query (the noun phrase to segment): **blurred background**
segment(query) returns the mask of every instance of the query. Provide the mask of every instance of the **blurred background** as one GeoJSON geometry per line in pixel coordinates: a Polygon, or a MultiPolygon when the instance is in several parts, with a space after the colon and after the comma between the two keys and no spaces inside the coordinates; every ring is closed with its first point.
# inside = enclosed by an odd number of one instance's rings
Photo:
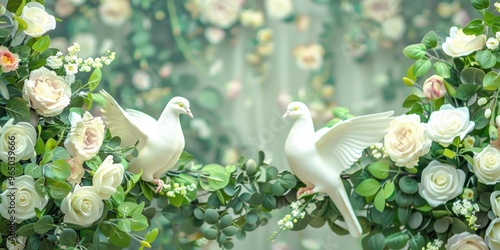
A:
{"type": "MultiPolygon", "coordinates": [[[[320,127],[332,118],[331,109],[336,106],[348,107],[352,114],[359,115],[393,109],[399,114],[404,112],[400,105],[410,90],[401,80],[411,62],[400,53],[406,45],[419,42],[430,29],[445,35],[453,25],[464,26],[475,14],[468,0],[435,1],[431,0],[198,0],[45,0],[48,10],[61,19],[56,30],[51,32],[52,46],[64,51],[75,41],[81,45],[80,57],[97,57],[111,50],[118,54],[110,67],[104,67],[102,87],[108,90],[124,107],[142,110],[157,118],[171,97],[178,95],[189,98],[195,119],[182,118],[187,150],[201,163],[233,163],[241,153],[254,158],[259,150],[265,151],[272,164],[280,169],[288,169],[283,152],[283,146],[291,124],[281,119],[286,105],[293,100],[305,102],[311,109],[316,127],[320,127]]],[[[236,249],[309,249],[360,249],[359,242],[348,236],[343,237],[335,236],[328,227],[281,233],[275,243],[266,239],[278,228],[276,222],[287,210],[276,214],[267,226],[249,234],[244,242],[236,242],[236,249]]],[[[168,222],[163,218],[154,221],[162,230],[155,249],[174,249],[168,222]]],[[[202,249],[218,249],[216,244],[208,242],[202,249]]]]}

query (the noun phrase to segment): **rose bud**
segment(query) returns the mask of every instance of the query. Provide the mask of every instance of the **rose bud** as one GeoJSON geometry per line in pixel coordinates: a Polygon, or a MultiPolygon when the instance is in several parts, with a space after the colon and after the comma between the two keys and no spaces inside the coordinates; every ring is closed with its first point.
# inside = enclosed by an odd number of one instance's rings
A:
{"type": "Polygon", "coordinates": [[[439,99],[447,94],[447,91],[445,86],[443,77],[437,75],[433,75],[426,80],[423,85],[423,90],[424,94],[428,99],[433,100],[439,99]]]}

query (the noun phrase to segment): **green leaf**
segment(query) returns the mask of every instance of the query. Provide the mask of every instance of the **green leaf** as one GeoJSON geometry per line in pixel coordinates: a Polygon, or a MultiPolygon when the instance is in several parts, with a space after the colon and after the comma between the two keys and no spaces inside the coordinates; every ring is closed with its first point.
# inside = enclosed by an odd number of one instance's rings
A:
{"type": "Polygon", "coordinates": [[[483,80],[483,88],[486,90],[493,91],[497,90],[500,86],[500,81],[499,77],[497,73],[493,71],[489,71],[485,76],[483,80]]]}
{"type": "Polygon", "coordinates": [[[385,238],[383,234],[381,233],[376,233],[369,238],[368,243],[369,249],[377,250],[381,250],[385,249],[385,238]]]}
{"type": "Polygon", "coordinates": [[[399,180],[399,186],[401,190],[402,191],[407,194],[413,194],[417,192],[418,190],[418,182],[415,180],[407,176],[405,176],[399,180]]]}
{"type": "Polygon", "coordinates": [[[29,122],[30,120],[30,114],[29,109],[30,109],[27,103],[22,98],[18,97],[14,97],[8,101],[5,107],[6,112],[9,117],[14,118],[15,122],[29,122]]]}
{"type": "Polygon", "coordinates": [[[291,188],[295,187],[296,183],[297,183],[297,179],[294,175],[290,174],[284,174],[280,179],[279,181],[282,186],[287,189],[291,189],[291,188]]]}
{"type": "Polygon", "coordinates": [[[450,78],[451,75],[450,74],[451,67],[447,64],[443,62],[435,62],[433,66],[434,70],[436,73],[438,75],[444,78],[450,78]]]}
{"type": "Polygon", "coordinates": [[[219,216],[218,212],[214,209],[210,209],[210,208],[206,210],[204,216],[205,222],[207,222],[209,224],[214,224],[218,221],[219,217],[219,216]]]}
{"type": "Polygon", "coordinates": [[[217,164],[211,164],[204,166],[202,169],[203,172],[209,176],[204,175],[203,177],[199,179],[201,187],[206,190],[209,191],[213,191],[224,188],[229,183],[230,175],[231,174],[227,173],[225,168],[217,164]]]}
{"type": "Polygon", "coordinates": [[[367,169],[375,178],[380,179],[382,180],[387,178],[389,174],[389,164],[386,162],[382,161],[378,161],[370,164],[367,169]]]}
{"type": "Polygon", "coordinates": [[[381,212],[383,212],[383,211],[385,207],[385,203],[386,197],[384,189],[380,189],[378,193],[376,195],[374,201],[374,205],[377,210],[381,212]]]}
{"type": "Polygon", "coordinates": [[[494,24],[495,20],[495,16],[492,12],[488,11],[485,11],[484,14],[484,21],[486,25],[491,26],[494,24]]]}
{"type": "Polygon", "coordinates": [[[122,248],[128,248],[130,244],[131,239],[129,235],[125,232],[121,231],[117,226],[111,226],[111,228],[109,238],[111,243],[116,246],[122,248]]]}
{"type": "Polygon", "coordinates": [[[483,67],[481,68],[488,69],[494,67],[497,61],[495,56],[488,50],[481,50],[476,53],[475,60],[483,67]]]}
{"type": "Polygon", "coordinates": [[[91,91],[95,90],[99,84],[101,80],[102,76],[102,73],[100,68],[95,68],[91,75],[90,76],[88,82],[90,92],[91,91]]]}
{"type": "Polygon", "coordinates": [[[410,217],[409,219],[408,226],[413,229],[417,229],[421,225],[423,221],[423,217],[422,213],[418,212],[414,212],[410,217]]]}
{"type": "Polygon", "coordinates": [[[76,231],[70,228],[64,228],[61,233],[59,239],[59,241],[60,245],[68,247],[75,246],[77,241],[77,236],[76,231]]]}
{"type": "Polygon", "coordinates": [[[455,152],[447,148],[446,147],[443,153],[443,155],[450,159],[451,159],[455,158],[456,154],[455,152]]]}
{"type": "Polygon", "coordinates": [[[154,229],[148,232],[145,236],[145,241],[147,241],[147,242],[151,243],[157,238],[159,231],[159,229],[158,228],[154,228],[154,229]]]}
{"type": "Polygon", "coordinates": [[[24,172],[26,175],[30,175],[31,176],[35,179],[42,177],[42,167],[38,165],[35,163],[28,163],[30,164],[26,165],[24,172]]]}
{"type": "Polygon", "coordinates": [[[16,233],[19,237],[20,236],[28,237],[34,234],[35,234],[34,225],[34,223],[32,223],[30,224],[24,225],[17,229],[16,233]]]}
{"type": "Polygon", "coordinates": [[[460,75],[460,80],[465,84],[475,84],[477,85],[482,84],[485,73],[483,70],[477,68],[471,67],[470,67],[463,70],[462,71],[460,75]]]}
{"type": "Polygon", "coordinates": [[[420,250],[424,248],[425,248],[425,240],[423,236],[419,234],[417,234],[410,238],[409,245],[409,249],[412,250],[420,250]]]}
{"type": "Polygon", "coordinates": [[[238,232],[238,228],[234,226],[229,226],[225,228],[222,230],[222,234],[223,233],[228,236],[232,236],[236,234],[238,232]]]}
{"type": "Polygon", "coordinates": [[[435,48],[437,46],[438,42],[438,38],[437,34],[433,31],[429,31],[422,39],[421,43],[424,44],[427,49],[435,48]]]}
{"type": "Polygon", "coordinates": [[[1,15],[0,18],[0,38],[5,38],[11,35],[14,30],[15,26],[15,24],[11,18],[5,15],[1,15]]]}
{"type": "Polygon", "coordinates": [[[49,178],[47,178],[46,181],[46,187],[50,196],[57,200],[61,200],[67,196],[71,191],[71,187],[69,183],[65,182],[59,182],[49,178]]]}
{"type": "Polygon", "coordinates": [[[471,0],[471,3],[473,7],[477,10],[481,10],[485,9],[489,7],[489,0],[471,0]]]}
{"type": "Polygon", "coordinates": [[[54,174],[55,178],[62,181],[67,180],[71,173],[71,165],[63,159],[60,159],[48,164],[51,169],[53,174],[54,174]]]}
{"type": "Polygon", "coordinates": [[[477,86],[470,84],[461,84],[457,90],[456,97],[456,98],[461,100],[466,101],[472,97],[476,92],[477,88],[477,86]]]}
{"type": "Polygon", "coordinates": [[[431,66],[432,65],[430,60],[428,58],[424,57],[424,58],[417,60],[413,65],[413,72],[416,77],[419,77],[425,75],[430,70],[431,66]]]}
{"type": "Polygon", "coordinates": [[[36,222],[34,224],[34,231],[38,234],[44,234],[49,231],[55,227],[54,224],[53,218],[49,215],[46,215],[44,216],[36,222]]]}
{"type": "Polygon", "coordinates": [[[403,54],[407,57],[411,59],[417,60],[423,58],[426,54],[426,46],[423,44],[415,44],[407,46],[403,50],[403,54]]]}
{"type": "Polygon", "coordinates": [[[483,21],[480,19],[473,19],[463,28],[463,32],[467,35],[479,35],[483,33],[484,31],[483,21]]]}
{"type": "Polygon", "coordinates": [[[142,214],[137,214],[139,215],[136,215],[131,218],[130,217],[131,225],[131,229],[134,231],[141,231],[145,229],[149,226],[148,223],[147,217],[142,214]]]}
{"type": "Polygon", "coordinates": [[[395,186],[393,181],[391,180],[389,180],[385,182],[383,187],[385,192],[385,198],[388,199],[393,194],[395,190],[395,186]]]}
{"type": "Polygon", "coordinates": [[[385,238],[385,242],[387,247],[391,249],[401,249],[405,247],[407,243],[410,238],[408,234],[404,232],[397,232],[395,233],[390,235],[385,238]]]}
{"type": "Polygon", "coordinates": [[[49,48],[51,40],[50,39],[49,35],[47,35],[37,38],[37,41],[32,45],[32,49],[38,52],[42,52],[49,48]]]}
{"type": "Polygon", "coordinates": [[[414,94],[410,94],[404,101],[402,106],[405,108],[410,108],[416,103],[417,103],[421,102],[421,98],[414,94]]]}
{"type": "Polygon", "coordinates": [[[207,229],[202,232],[203,236],[204,237],[208,240],[215,240],[217,238],[217,234],[218,234],[217,230],[210,228],[207,229]]]}
{"type": "Polygon", "coordinates": [[[492,25],[492,31],[495,33],[500,31],[500,16],[496,16],[495,19],[494,23],[492,25]]]}
{"type": "Polygon", "coordinates": [[[397,210],[397,216],[399,221],[402,225],[406,225],[407,224],[412,213],[412,209],[409,207],[398,207],[397,210]]]}
{"type": "Polygon", "coordinates": [[[355,188],[355,192],[362,196],[367,197],[369,197],[375,195],[378,191],[381,186],[379,182],[376,180],[372,178],[367,178],[369,179],[364,180],[355,188]]]}

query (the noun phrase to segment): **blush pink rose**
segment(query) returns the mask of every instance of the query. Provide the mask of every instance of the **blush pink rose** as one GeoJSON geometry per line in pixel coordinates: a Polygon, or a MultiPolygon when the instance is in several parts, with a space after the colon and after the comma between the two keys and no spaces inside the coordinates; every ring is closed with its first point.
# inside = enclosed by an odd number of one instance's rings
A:
{"type": "Polygon", "coordinates": [[[0,65],[2,72],[6,73],[9,72],[13,71],[17,69],[19,65],[19,55],[11,52],[7,47],[1,46],[0,47],[0,65]]]}

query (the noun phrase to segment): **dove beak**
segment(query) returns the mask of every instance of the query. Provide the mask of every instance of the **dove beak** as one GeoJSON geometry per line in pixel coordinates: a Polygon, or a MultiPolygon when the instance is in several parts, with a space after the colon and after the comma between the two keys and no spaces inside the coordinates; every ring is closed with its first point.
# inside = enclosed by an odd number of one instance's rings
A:
{"type": "Polygon", "coordinates": [[[282,118],[285,118],[289,116],[290,112],[291,111],[286,111],[282,118]]]}
{"type": "Polygon", "coordinates": [[[194,117],[190,109],[185,109],[187,115],[192,118],[194,117]]]}

